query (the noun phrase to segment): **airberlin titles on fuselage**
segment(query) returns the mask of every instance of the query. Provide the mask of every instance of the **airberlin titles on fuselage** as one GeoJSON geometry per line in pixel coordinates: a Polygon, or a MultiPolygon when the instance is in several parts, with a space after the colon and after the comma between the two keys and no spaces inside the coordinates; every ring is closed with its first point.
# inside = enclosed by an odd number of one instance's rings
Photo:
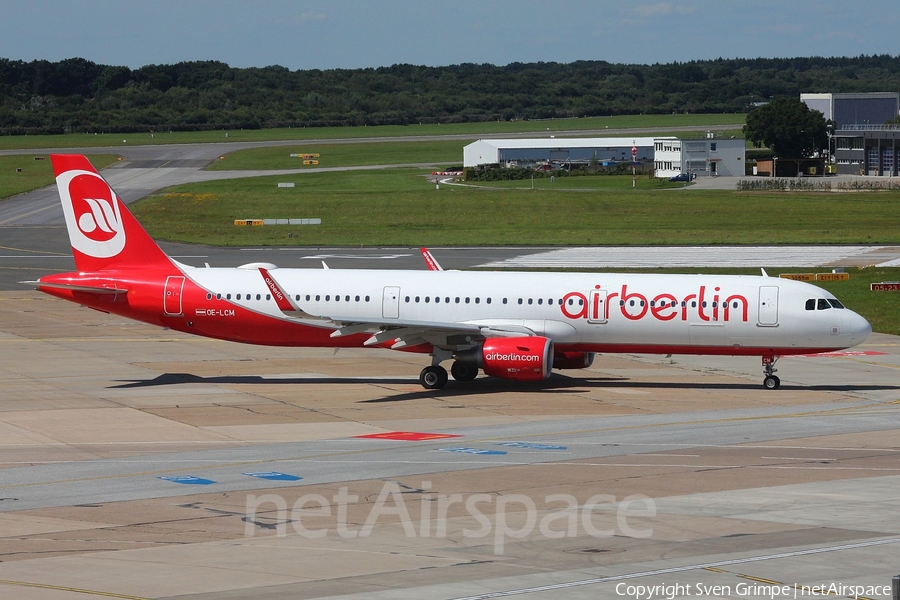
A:
{"type": "Polygon", "coordinates": [[[687,321],[690,314],[695,313],[701,321],[729,321],[738,319],[744,322],[748,321],[749,302],[746,297],[740,294],[732,294],[722,298],[721,288],[717,286],[713,288],[711,297],[705,285],[700,285],[697,293],[688,294],[680,299],[673,294],[664,292],[650,298],[645,294],[628,290],[628,284],[623,284],[619,291],[604,290],[599,284],[588,293],[574,291],[566,294],[560,306],[561,312],[566,318],[574,320],[604,321],[610,318],[610,307],[616,297],[620,313],[628,320],[637,321],[649,316],[661,321],[668,321],[676,319],[687,321]]]}

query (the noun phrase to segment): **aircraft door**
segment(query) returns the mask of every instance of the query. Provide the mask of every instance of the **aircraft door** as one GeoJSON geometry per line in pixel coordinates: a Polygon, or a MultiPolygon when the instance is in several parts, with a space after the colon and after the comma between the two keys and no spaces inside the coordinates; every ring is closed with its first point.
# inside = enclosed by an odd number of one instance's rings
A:
{"type": "Polygon", "coordinates": [[[759,286],[758,326],[778,326],[778,298],[779,290],[778,286],[759,286]]]}
{"type": "Polygon", "coordinates": [[[383,318],[390,318],[395,319],[399,318],[399,308],[400,288],[393,286],[386,286],[383,290],[383,318]]]}
{"type": "Polygon", "coordinates": [[[167,277],[164,295],[164,311],[167,316],[178,316],[182,314],[182,295],[185,277],[181,276],[171,276],[167,277]]]}

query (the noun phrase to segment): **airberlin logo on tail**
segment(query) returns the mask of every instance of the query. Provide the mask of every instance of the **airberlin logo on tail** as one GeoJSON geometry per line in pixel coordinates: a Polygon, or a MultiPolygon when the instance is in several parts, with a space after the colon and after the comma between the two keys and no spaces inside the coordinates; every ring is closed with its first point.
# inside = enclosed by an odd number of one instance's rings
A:
{"type": "Polygon", "coordinates": [[[81,170],[71,170],[58,175],[57,181],[72,247],[85,255],[97,258],[109,258],[117,255],[125,247],[125,234],[116,196],[107,183],[97,173],[81,170]]]}
{"type": "Polygon", "coordinates": [[[109,202],[105,199],[84,198],[83,200],[88,203],[91,212],[83,212],[77,221],[79,228],[86,236],[95,241],[104,242],[115,236],[116,232],[114,228],[119,225],[115,218],[114,209],[111,202],[109,202]]]}

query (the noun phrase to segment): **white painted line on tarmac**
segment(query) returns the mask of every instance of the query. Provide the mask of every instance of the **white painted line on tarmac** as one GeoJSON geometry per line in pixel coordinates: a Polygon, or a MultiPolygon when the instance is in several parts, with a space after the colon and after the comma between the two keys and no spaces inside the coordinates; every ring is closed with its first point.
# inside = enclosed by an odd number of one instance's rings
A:
{"type": "Polygon", "coordinates": [[[478,266],[484,268],[512,267],[525,268],[579,267],[584,268],[611,267],[630,268],[657,267],[813,267],[834,263],[848,258],[883,249],[885,247],[861,246],[690,246],[686,247],[588,247],[560,249],[486,263],[478,266]]]}
{"type": "Polygon", "coordinates": [[[777,559],[790,558],[883,545],[895,544],[900,542],[900,537],[881,540],[841,545],[782,553],[704,563],[618,575],[560,583],[521,589],[486,593],[472,596],[460,597],[451,600],[484,600],[549,591],[553,591],[575,587],[613,582],[618,581],[705,569],[777,559]]]}

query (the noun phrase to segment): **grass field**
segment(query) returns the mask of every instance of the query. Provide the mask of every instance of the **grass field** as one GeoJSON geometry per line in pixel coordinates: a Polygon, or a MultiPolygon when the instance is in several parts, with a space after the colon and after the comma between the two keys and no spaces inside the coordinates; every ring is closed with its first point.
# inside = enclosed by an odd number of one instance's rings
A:
{"type": "MultiPolygon", "coordinates": [[[[51,163],[47,155],[29,155],[15,156],[0,156],[0,200],[18,194],[26,192],[53,184],[55,180],[51,163]]],[[[90,155],[89,159],[99,169],[115,162],[119,157],[112,155],[90,155]]]]}
{"type": "Polygon", "coordinates": [[[117,134],[80,134],[17,136],[0,136],[0,149],[27,149],[147,145],[222,142],[365,138],[426,135],[472,135],[473,139],[485,133],[509,133],[634,128],[648,129],[703,126],[718,132],[717,126],[724,125],[744,124],[746,114],[678,114],[674,115],[636,115],[532,121],[507,121],[433,125],[386,126],[372,127],[292,128],[253,130],[221,130],[198,132],[168,132],[117,134]]]}
{"type": "MultiPolygon", "coordinates": [[[[538,181],[542,189],[489,189],[443,185],[437,190],[417,168],[371,171],[317,173],[202,183],[172,188],[138,203],[135,208],[139,217],[152,234],[163,239],[219,245],[406,245],[621,245],[850,243],[883,244],[900,242],[900,192],[826,193],[758,193],[659,188],[659,181],[639,177],[637,189],[631,189],[631,177],[600,176],[538,181]],[[322,226],[292,227],[288,226],[234,227],[234,219],[321,217],[322,226]],[[277,188],[277,182],[295,182],[296,188],[277,188]],[[578,187],[578,191],[561,189],[564,184],[578,187]]],[[[524,188],[531,183],[513,182],[524,188]]]]}
{"type": "Polygon", "coordinates": [[[320,154],[318,167],[351,166],[387,164],[404,164],[425,163],[430,164],[447,163],[462,164],[463,146],[474,140],[454,140],[450,141],[394,142],[373,142],[318,145],[311,143],[274,147],[258,148],[234,152],[226,155],[223,160],[217,160],[206,168],[210,170],[251,170],[296,169],[304,168],[303,159],[289,156],[292,154],[320,154]]]}

